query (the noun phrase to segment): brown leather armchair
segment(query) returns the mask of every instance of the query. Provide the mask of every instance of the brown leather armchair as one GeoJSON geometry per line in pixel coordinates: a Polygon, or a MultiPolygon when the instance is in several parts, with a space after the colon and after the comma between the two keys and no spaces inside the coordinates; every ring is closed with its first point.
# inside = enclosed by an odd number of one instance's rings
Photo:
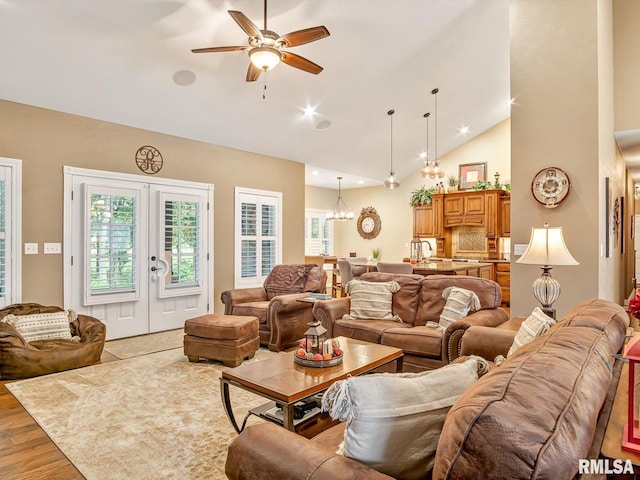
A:
{"type": "MultiPolygon", "coordinates": [[[[27,378],[81,367],[93,364],[99,361],[104,347],[106,329],[104,323],[90,316],[78,315],[76,320],[70,323],[71,335],[80,337],[80,342],[60,339],[52,340],[42,340],[27,342],[14,327],[6,323],[0,323],[0,380],[27,378]]],[[[0,319],[9,314],[22,315],[63,311],[59,306],[44,306],[34,303],[11,305],[0,310],[0,319]]]]}
{"type": "Polygon", "coordinates": [[[316,265],[276,265],[265,281],[262,287],[229,290],[222,292],[221,299],[225,306],[225,315],[256,316],[259,321],[260,344],[267,345],[270,350],[279,351],[294,346],[304,337],[304,333],[308,328],[308,323],[312,321],[312,303],[298,301],[298,299],[308,297],[310,292],[324,293],[326,289],[327,273],[316,265]]]}

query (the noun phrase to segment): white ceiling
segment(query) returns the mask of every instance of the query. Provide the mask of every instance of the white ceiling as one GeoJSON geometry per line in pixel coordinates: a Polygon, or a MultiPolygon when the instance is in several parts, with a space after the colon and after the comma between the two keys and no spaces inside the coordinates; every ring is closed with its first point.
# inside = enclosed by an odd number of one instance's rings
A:
{"type": "Polygon", "coordinates": [[[390,159],[390,120],[386,112],[393,107],[393,163],[400,179],[418,170],[423,163],[417,155],[426,148],[426,121],[422,114],[430,111],[430,155],[434,158],[434,117],[432,88],[438,87],[438,157],[509,117],[509,24],[507,0],[270,0],[268,7],[268,29],[283,33],[324,24],[332,34],[327,38],[289,50],[325,67],[323,72],[316,76],[282,64],[267,74],[266,100],[262,100],[263,82],[245,83],[248,58],[244,52],[193,54],[191,48],[247,44],[247,37],[226,11],[238,9],[263,29],[263,1],[257,0],[0,0],[0,98],[306,163],[307,183],[337,189],[336,175],[344,175],[343,188],[381,184],[388,174],[390,159]],[[195,73],[193,84],[182,87],[173,81],[174,73],[185,70],[195,73]],[[317,108],[313,118],[303,116],[305,106],[317,108]],[[459,127],[468,126],[471,132],[464,137],[457,132],[459,127]],[[316,126],[327,119],[332,125],[322,130],[316,126]]]}

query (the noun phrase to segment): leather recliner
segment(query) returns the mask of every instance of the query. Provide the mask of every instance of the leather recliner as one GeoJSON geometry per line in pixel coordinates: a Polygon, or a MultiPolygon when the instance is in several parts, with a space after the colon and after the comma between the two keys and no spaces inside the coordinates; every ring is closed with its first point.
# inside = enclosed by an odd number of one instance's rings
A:
{"type": "Polygon", "coordinates": [[[310,292],[324,293],[326,289],[327,273],[316,265],[299,265],[276,265],[266,279],[262,287],[226,290],[221,295],[221,299],[225,306],[225,315],[253,316],[258,318],[259,324],[260,343],[267,346],[271,351],[280,351],[295,345],[303,338],[309,323],[313,320],[312,309],[312,303],[297,301],[302,298],[308,297],[310,292]]]}

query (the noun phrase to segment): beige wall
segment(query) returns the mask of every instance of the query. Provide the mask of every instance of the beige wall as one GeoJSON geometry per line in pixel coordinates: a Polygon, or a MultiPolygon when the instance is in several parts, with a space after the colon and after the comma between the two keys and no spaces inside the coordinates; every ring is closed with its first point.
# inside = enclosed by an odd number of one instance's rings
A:
{"type": "Polygon", "coordinates": [[[640,49],[640,30],[638,22],[640,18],[640,2],[636,0],[613,0],[615,77],[615,130],[620,131],[636,129],[640,129],[640,89],[638,85],[640,77],[640,64],[638,60],[640,49]]]}
{"type": "MultiPolygon", "coordinates": [[[[412,208],[408,205],[411,191],[424,185],[428,187],[436,184],[435,180],[425,179],[417,172],[402,180],[399,189],[387,190],[383,186],[342,190],[343,198],[354,213],[355,220],[350,222],[335,222],[335,253],[339,256],[348,256],[349,252],[356,252],[360,256],[372,256],[372,248],[379,248],[383,259],[389,261],[401,261],[403,257],[409,256],[408,244],[412,239],[412,208]],[[362,208],[373,206],[381,217],[382,227],[380,234],[374,239],[363,239],[357,232],[357,218],[362,208]]],[[[446,177],[452,174],[457,176],[459,164],[486,161],[489,179],[493,181],[494,172],[500,172],[502,182],[510,178],[510,121],[507,119],[439,159],[439,163],[446,173],[445,178],[441,180],[446,184],[446,177]]],[[[316,188],[307,186],[306,191],[306,208],[333,209],[337,196],[337,190],[316,188]]]]}
{"type": "MultiPolygon", "coordinates": [[[[580,300],[598,296],[620,302],[623,294],[619,273],[621,267],[619,240],[608,259],[601,255],[604,244],[604,176],[611,177],[613,200],[623,195],[626,188],[624,170],[613,141],[612,42],[611,2],[598,0],[541,2],[514,1],[510,2],[511,56],[511,91],[518,105],[512,109],[512,164],[513,190],[526,192],[535,173],[543,167],[555,166],[565,169],[572,181],[572,190],[566,201],[556,209],[547,209],[537,204],[530,195],[515,195],[512,200],[512,244],[528,242],[531,227],[547,222],[552,226],[563,226],[567,245],[580,266],[553,268],[553,275],[562,284],[562,294],[555,306],[560,316],[580,300]]],[[[537,267],[512,263],[512,315],[527,315],[536,304],[531,292],[531,283],[540,273],[537,267]]]]}
{"type": "Polygon", "coordinates": [[[21,159],[23,166],[23,242],[38,242],[41,254],[22,256],[23,276],[23,300],[47,304],[61,305],[63,300],[62,255],[42,255],[42,242],[63,242],[63,165],[134,174],[141,174],[134,161],[136,149],[144,145],[153,145],[163,154],[164,166],[156,176],[214,184],[214,297],[212,301],[216,311],[221,312],[220,292],[233,287],[234,219],[234,188],[238,186],[283,192],[283,263],[302,263],[304,256],[304,164],[293,162],[143,130],[0,100],[0,157],[21,159]]]}

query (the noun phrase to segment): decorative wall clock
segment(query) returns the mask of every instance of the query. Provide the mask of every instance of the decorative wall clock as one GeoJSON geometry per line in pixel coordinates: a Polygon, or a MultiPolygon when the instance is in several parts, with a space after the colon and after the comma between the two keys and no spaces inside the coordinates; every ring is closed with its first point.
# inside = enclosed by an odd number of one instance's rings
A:
{"type": "Polygon", "coordinates": [[[371,207],[366,207],[362,209],[357,222],[357,229],[362,238],[369,239],[377,237],[381,229],[381,220],[375,208],[371,207]]]}
{"type": "Polygon", "coordinates": [[[555,208],[565,200],[570,190],[570,181],[568,176],[563,170],[556,167],[548,167],[539,171],[534,177],[531,187],[535,200],[547,208],[555,208]]]}

